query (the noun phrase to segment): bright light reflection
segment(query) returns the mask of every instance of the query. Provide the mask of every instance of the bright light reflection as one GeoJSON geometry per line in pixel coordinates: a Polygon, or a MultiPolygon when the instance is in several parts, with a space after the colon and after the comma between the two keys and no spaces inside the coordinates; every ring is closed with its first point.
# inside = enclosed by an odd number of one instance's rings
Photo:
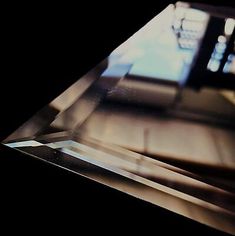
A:
{"type": "Polygon", "coordinates": [[[226,21],[224,29],[225,34],[229,36],[230,35],[232,34],[235,26],[235,20],[231,18],[228,18],[226,21]]]}

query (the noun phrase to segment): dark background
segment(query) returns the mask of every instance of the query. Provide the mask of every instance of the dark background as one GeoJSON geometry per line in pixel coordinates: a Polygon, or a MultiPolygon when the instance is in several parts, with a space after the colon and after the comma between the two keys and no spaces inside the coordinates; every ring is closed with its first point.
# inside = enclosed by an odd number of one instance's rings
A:
{"type": "MultiPolygon", "coordinates": [[[[3,27],[1,31],[2,65],[0,85],[1,112],[0,135],[1,140],[16,129],[20,125],[28,119],[37,111],[57,96],[70,85],[109,54],[116,47],[139,29],[164,8],[173,1],[128,1],[111,1],[95,3],[90,1],[73,4],[59,2],[52,4],[44,3],[33,4],[13,3],[3,7],[3,27]]],[[[72,228],[77,234],[112,234],[116,232],[124,234],[128,232],[132,234],[137,233],[141,230],[147,234],[161,235],[173,232],[177,234],[223,235],[222,233],[193,221],[163,209],[91,181],[79,176],[24,155],[1,145],[0,150],[0,203],[1,224],[0,231],[5,226],[8,232],[14,229],[24,232],[59,232],[65,229],[67,234],[72,228]],[[107,226],[111,226],[112,230],[108,229],[107,226]],[[50,225],[50,229],[45,228],[50,225]]],[[[232,6],[233,2],[224,0],[213,4],[232,6]]]]}

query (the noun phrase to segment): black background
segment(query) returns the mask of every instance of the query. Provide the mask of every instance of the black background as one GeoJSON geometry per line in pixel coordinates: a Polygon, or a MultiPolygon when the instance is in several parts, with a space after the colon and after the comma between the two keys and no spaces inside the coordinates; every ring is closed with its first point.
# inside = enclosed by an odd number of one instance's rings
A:
{"type": "MultiPolygon", "coordinates": [[[[12,132],[37,111],[49,102],[75,81],[109,54],[116,47],[130,36],[168,5],[172,1],[129,1],[111,1],[94,3],[90,1],[73,4],[58,2],[53,4],[43,3],[33,4],[13,3],[3,7],[3,26],[1,34],[2,41],[0,93],[1,109],[0,138],[2,139],[12,132]]],[[[1,145],[0,160],[0,188],[1,216],[0,225],[5,226],[9,233],[12,229],[27,231],[32,233],[40,231],[46,233],[50,230],[55,233],[64,230],[68,233],[72,228],[78,235],[95,234],[107,234],[112,235],[114,231],[124,234],[128,231],[131,235],[142,230],[147,234],[162,235],[172,232],[178,234],[223,235],[222,233],[193,221],[99,184],[27,156],[5,147],[1,145]],[[45,228],[50,225],[50,229],[45,228]],[[107,226],[111,227],[111,231],[107,226]]],[[[233,6],[232,1],[221,1],[212,5],[222,5],[233,6]]]]}

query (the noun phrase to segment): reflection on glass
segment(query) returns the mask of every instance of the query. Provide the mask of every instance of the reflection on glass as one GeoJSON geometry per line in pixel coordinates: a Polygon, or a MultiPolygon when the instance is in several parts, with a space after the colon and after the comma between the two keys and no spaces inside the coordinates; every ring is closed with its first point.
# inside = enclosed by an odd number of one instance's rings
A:
{"type": "Polygon", "coordinates": [[[234,31],[231,32],[231,18],[226,16],[218,19],[211,16],[209,11],[190,7],[190,4],[178,3],[168,7],[134,35],[116,49],[103,61],[76,82],[7,138],[3,141],[6,145],[57,165],[175,212],[228,233],[235,233],[235,142],[234,59],[234,31]],[[221,24],[223,30],[225,19],[227,25],[224,33],[218,30],[212,34],[215,25],[221,24]]]}
{"type": "Polygon", "coordinates": [[[231,35],[233,32],[235,25],[235,20],[231,18],[227,18],[229,19],[226,19],[226,21],[224,29],[225,35],[231,35]]]}

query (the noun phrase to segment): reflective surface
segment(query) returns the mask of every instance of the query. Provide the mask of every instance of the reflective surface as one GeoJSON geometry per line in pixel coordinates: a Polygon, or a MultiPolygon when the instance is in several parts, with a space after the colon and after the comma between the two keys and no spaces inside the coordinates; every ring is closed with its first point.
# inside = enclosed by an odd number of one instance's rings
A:
{"type": "MultiPolygon", "coordinates": [[[[217,75],[209,61],[214,49],[215,44],[211,43],[211,50],[206,55],[202,53],[214,20],[221,22],[222,28],[226,25],[225,38],[221,37],[221,31],[216,31],[211,40],[215,43],[217,39],[220,43],[229,42],[226,47],[233,43],[234,29],[226,22],[226,17],[214,19],[209,12],[193,9],[187,4],[179,2],[176,6],[170,5],[165,10],[113,52],[109,57],[81,78],[73,85],[3,141],[8,146],[92,179],[200,222],[229,233],[235,233],[235,123],[235,107],[233,85],[230,89],[227,82],[221,82],[219,89],[217,84],[209,83],[207,79],[221,78],[231,82],[234,77],[230,70],[217,75]],[[206,63],[201,66],[202,58],[207,58],[206,63]],[[194,83],[196,74],[199,83],[194,83]],[[230,77],[222,77],[224,73],[230,77]]],[[[224,48],[224,55],[230,58],[233,51],[228,51],[224,48]]],[[[227,63],[222,57],[220,64],[227,63]]],[[[216,45],[217,51],[222,48],[216,45]]]]}

